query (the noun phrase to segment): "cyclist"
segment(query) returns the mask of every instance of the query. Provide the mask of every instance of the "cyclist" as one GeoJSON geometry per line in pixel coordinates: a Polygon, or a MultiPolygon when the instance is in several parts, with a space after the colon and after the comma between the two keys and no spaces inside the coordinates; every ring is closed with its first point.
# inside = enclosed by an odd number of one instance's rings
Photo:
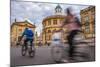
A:
{"type": "MultiPolygon", "coordinates": [[[[31,49],[32,47],[32,46],[34,38],[34,33],[31,29],[27,27],[27,29],[26,27],[21,37],[21,40],[24,36],[25,40],[24,38],[24,44],[27,50],[27,42],[30,42],[31,49]]],[[[34,48],[34,45],[33,46],[34,48]]]]}
{"type": "Polygon", "coordinates": [[[73,13],[72,8],[71,9],[70,7],[66,9],[66,12],[67,16],[65,17],[65,21],[63,23],[61,27],[64,27],[68,29],[66,30],[70,33],[69,34],[67,37],[69,46],[69,58],[72,58],[73,56],[74,47],[74,43],[73,40],[76,34],[79,34],[77,33],[81,31],[81,24],[79,20],[73,13]]]}

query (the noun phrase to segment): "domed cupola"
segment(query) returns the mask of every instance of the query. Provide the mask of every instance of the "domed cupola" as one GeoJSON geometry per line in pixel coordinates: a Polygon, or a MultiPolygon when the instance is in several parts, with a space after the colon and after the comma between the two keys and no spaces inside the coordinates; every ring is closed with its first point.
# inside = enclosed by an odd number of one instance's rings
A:
{"type": "Polygon", "coordinates": [[[61,15],[62,13],[62,9],[60,5],[58,4],[55,9],[55,13],[58,15],[61,15]]]}

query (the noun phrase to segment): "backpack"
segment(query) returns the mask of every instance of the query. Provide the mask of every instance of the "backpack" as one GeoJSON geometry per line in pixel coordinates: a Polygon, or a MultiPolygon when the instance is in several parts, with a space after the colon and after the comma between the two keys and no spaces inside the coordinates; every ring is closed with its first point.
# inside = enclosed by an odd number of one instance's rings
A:
{"type": "Polygon", "coordinates": [[[27,30],[27,34],[28,36],[33,37],[34,35],[33,36],[33,31],[31,30],[27,30]]]}

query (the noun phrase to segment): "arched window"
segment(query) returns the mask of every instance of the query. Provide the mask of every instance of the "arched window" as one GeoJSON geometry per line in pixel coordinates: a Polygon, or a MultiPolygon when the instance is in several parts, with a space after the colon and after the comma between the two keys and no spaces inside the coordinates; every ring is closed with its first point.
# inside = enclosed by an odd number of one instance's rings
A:
{"type": "Polygon", "coordinates": [[[57,23],[57,19],[54,19],[53,22],[54,25],[58,24],[57,23]]]}
{"type": "Polygon", "coordinates": [[[48,20],[48,25],[51,25],[51,20],[48,20]]]}
{"type": "Polygon", "coordinates": [[[89,18],[88,15],[85,19],[85,32],[88,33],[90,32],[90,27],[89,18]]]}
{"type": "Polygon", "coordinates": [[[50,41],[51,37],[49,34],[49,39],[50,41]]]}
{"type": "Polygon", "coordinates": [[[62,23],[66,20],[64,19],[60,19],[60,24],[64,24],[62,23]]]}
{"type": "Polygon", "coordinates": [[[51,33],[51,30],[48,30],[48,33],[51,33]]]}
{"type": "Polygon", "coordinates": [[[19,29],[19,32],[23,31],[21,30],[23,29],[19,29]]]}

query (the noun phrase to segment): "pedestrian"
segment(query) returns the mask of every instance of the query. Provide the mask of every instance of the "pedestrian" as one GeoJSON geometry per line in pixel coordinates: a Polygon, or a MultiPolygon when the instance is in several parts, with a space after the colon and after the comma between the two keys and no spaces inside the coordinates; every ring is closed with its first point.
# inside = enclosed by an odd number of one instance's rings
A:
{"type": "Polygon", "coordinates": [[[41,48],[42,44],[40,41],[38,44],[41,48]]]}
{"type": "Polygon", "coordinates": [[[55,30],[53,31],[52,40],[52,44],[54,45],[58,44],[56,45],[62,45],[62,40],[63,42],[62,37],[63,39],[62,32],[61,30],[55,30]]]}

